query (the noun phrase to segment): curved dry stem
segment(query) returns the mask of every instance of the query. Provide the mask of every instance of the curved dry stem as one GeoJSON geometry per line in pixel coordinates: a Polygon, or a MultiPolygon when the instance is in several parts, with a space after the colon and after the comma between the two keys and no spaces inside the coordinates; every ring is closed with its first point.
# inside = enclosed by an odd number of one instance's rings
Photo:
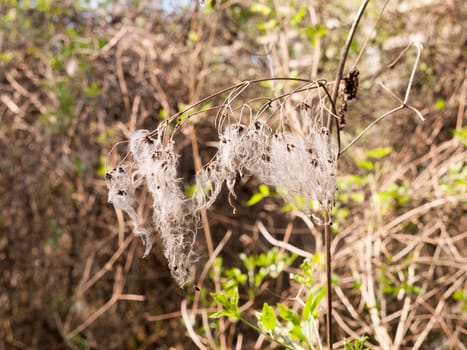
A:
{"type": "MultiPolygon", "coordinates": [[[[364,0],[361,5],[352,25],[343,50],[336,75],[333,90],[331,97],[331,102],[333,113],[337,117],[336,108],[337,98],[339,90],[339,87],[348,54],[355,32],[362,17],[369,0],[364,0]]],[[[337,118],[333,118],[329,115],[327,122],[327,127],[331,133],[332,132],[333,120],[335,119],[336,125],[336,130],[338,145],[338,156],[341,154],[340,150],[341,146],[340,141],[340,132],[338,123],[337,118]]]]}
{"type": "Polygon", "coordinates": [[[261,221],[258,221],[257,224],[259,231],[268,242],[274,246],[278,247],[285,250],[289,251],[289,252],[305,258],[311,258],[312,256],[313,255],[303,250],[288,243],[275,239],[269,232],[261,221]]]}
{"type": "MultiPolygon", "coordinates": [[[[302,78],[282,77],[271,77],[269,78],[264,78],[252,80],[244,81],[235,85],[225,88],[200,100],[193,104],[187,107],[183,110],[173,115],[162,122],[161,121],[161,125],[168,125],[173,122],[177,120],[177,118],[195,108],[210,100],[223,94],[227,92],[231,92],[226,100],[229,104],[238,97],[245,89],[254,84],[258,84],[262,82],[269,81],[291,81],[307,83],[314,83],[314,81],[307,79],[302,78]]],[[[149,134],[149,136],[153,136],[155,131],[149,134]]],[[[186,117],[189,118],[190,114],[186,117]]]]}
{"type": "MultiPolygon", "coordinates": [[[[369,0],[364,0],[361,5],[355,18],[344,46],[335,79],[332,96],[332,103],[336,108],[336,101],[339,89],[339,87],[349,50],[356,30],[365,10],[365,9],[369,2],[369,0]]],[[[328,129],[332,131],[332,118],[328,118],[328,129]]]]}
{"type": "MultiPolygon", "coordinates": [[[[410,91],[412,86],[414,77],[417,69],[423,48],[422,44],[417,42],[413,42],[412,44],[417,50],[417,56],[415,61],[413,67],[411,74],[406,91],[405,97],[404,100],[404,105],[407,104],[410,95],[410,91]]],[[[423,115],[421,118],[423,122],[424,120],[423,115]]]]}
{"type": "Polygon", "coordinates": [[[208,350],[208,348],[202,343],[200,338],[196,333],[193,328],[191,324],[191,320],[187,310],[187,301],[185,298],[181,303],[181,314],[183,318],[185,326],[188,332],[190,337],[196,346],[201,350],[208,350]]]}
{"type": "Polygon", "coordinates": [[[412,106],[407,104],[410,96],[410,92],[413,82],[416,71],[420,60],[421,54],[423,47],[420,43],[414,42],[403,51],[389,66],[390,67],[397,63],[404,53],[406,53],[409,47],[413,45],[417,50],[417,56],[414,63],[408,83],[405,95],[404,100],[401,100],[398,96],[393,93],[383,84],[380,85],[386,90],[394,97],[401,102],[400,106],[396,107],[380,116],[371,123],[356,137],[346,146],[342,150],[339,155],[341,155],[345,152],[359,140],[363,136],[376,124],[394,113],[406,108],[416,113],[421,121],[426,121],[422,114],[419,110],[412,106]]]}
{"type": "Polygon", "coordinates": [[[389,3],[389,0],[386,0],[382,8],[378,14],[378,16],[375,21],[371,30],[367,36],[357,56],[350,69],[350,71],[354,69],[358,63],[362,56],[363,52],[364,52],[369,41],[372,37],[376,27],[377,27],[380,21],[388,3],[389,3]]]}
{"type": "MultiPolygon", "coordinates": [[[[203,269],[198,280],[198,287],[200,287],[203,283],[215,259],[216,258],[232,236],[232,231],[230,230],[226,232],[226,233],[213,252],[210,256],[203,269]]],[[[196,312],[200,296],[198,292],[195,296],[193,303],[193,312],[196,313],[196,312]]]]}
{"type": "Polygon", "coordinates": [[[356,137],[346,146],[341,150],[340,155],[344,153],[352,146],[358,141],[375,125],[382,120],[386,118],[392,114],[406,107],[402,105],[401,105],[385,113],[376,119],[371,123],[356,137]]]}

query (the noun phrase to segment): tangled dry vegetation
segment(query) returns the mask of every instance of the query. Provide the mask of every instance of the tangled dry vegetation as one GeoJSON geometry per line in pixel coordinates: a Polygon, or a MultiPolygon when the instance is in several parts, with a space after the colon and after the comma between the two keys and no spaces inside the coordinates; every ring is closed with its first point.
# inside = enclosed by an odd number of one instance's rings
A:
{"type": "MultiPolygon", "coordinates": [[[[279,168],[291,143],[297,150],[297,163],[308,157],[307,147],[286,127],[274,145],[279,124],[270,119],[274,132],[242,110],[243,119],[219,113],[213,106],[225,106],[226,93],[200,104],[188,119],[185,113],[172,143],[163,141],[164,151],[148,168],[145,146],[154,154],[160,138],[136,130],[154,130],[160,122],[206,96],[238,82],[272,75],[333,79],[349,14],[356,11],[337,4],[299,2],[307,15],[298,20],[290,5],[272,12],[253,4],[275,7],[270,2],[217,2],[215,11],[194,10],[169,16],[144,5],[104,14],[46,1],[46,8],[22,9],[22,5],[2,0],[0,32],[0,173],[0,348],[190,349],[196,345],[207,348],[275,348],[263,336],[240,323],[221,318],[211,332],[207,314],[218,310],[207,294],[221,291],[225,277],[215,273],[215,257],[223,258],[223,266],[243,268],[240,253],[251,256],[270,251],[273,246],[307,256],[323,251],[322,227],[301,211],[282,212],[283,205],[296,199],[293,194],[285,201],[272,194],[273,186],[283,187],[289,168],[279,168]],[[195,247],[198,255],[170,262],[173,252],[190,253],[183,241],[173,241],[173,222],[180,238],[192,235],[193,224],[199,230],[195,247]],[[126,154],[129,144],[112,145],[129,139],[134,162],[106,175],[105,160],[116,165],[126,154]],[[183,285],[187,276],[176,274],[194,267],[195,282],[202,291],[180,290],[170,273],[183,285]],[[272,186],[259,204],[245,207],[262,182],[272,186]],[[184,199],[194,183],[198,184],[193,204],[184,199]],[[107,185],[114,205],[128,213],[130,219],[107,203],[107,185]],[[277,162],[273,175],[263,163],[277,162]],[[238,145],[234,151],[223,146],[222,140],[238,145]],[[233,175],[238,169],[253,176],[241,178],[233,175]],[[194,223],[185,213],[196,207],[194,223]],[[161,168],[150,182],[151,170],[154,166],[161,168]],[[130,179],[121,177],[129,171],[137,171],[130,179]],[[145,250],[134,232],[145,238],[145,250]],[[261,137],[270,140],[262,145],[255,144],[261,137]],[[142,189],[144,177],[150,193],[142,189]],[[169,187],[161,193],[161,180],[169,187]],[[268,27],[272,15],[277,25],[268,27]],[[314,28],[313,34],[301,29],[314,28]]],[[[408,51],[391,70],[386,67],[410,44],[403,38],[420,39],[425,47],[412,89],[411,102],[427,120],[422,124],[407,108],[379,124],[340,158],[337,174],[338,193],[310,192],[308,197],[325,202],[336,195],[333,219],[334,349],[343,348],[345,340],[367,335],[370,349],[465,349],[467,296],[466,217],[466,142],[465,127],[466,71],[464,47],[467,39],[461,25],[465,6],[432,2],[415,6],[409,1],[388,5],[359,64],[360,83],[357,101],[349,101],[342,138],[344,145],[375,118],[399,104],[392,93],[403,98],[415,55],[408,51]]],[[[246,291],[240,295],[241,308],[252,321],[264,302],[282,302],[298,310],[301,290],[286,274],[297,271],[301,256],[277,278],[266,277],[252,300],[246,291]]],[[[265,94],[277,96],[298,88],[290,81],[278,81],[249,89],[246,101],[265,94]]],[[[384,4],[372,4],[355,39],[361,48],[384,4]]],[[[288,106],[298,114],[308,111],[302,99],[294,100],[291,96],[288,106]]],[[[325,271],[319,263],[313,272],[317,284],[324,283],[325,271]]],[[[324,310],[316,320],[324,340],[324,310]]],[[[350,64],[356,60],[358,48],[349,55],[350,64]]],[[[297,174],[297,192],[304,193],[297,174]]],[[[317,132],[309,142],[316,148],[317,132]]],[[[327,162],[328,154],[320,153],[320,160],[327,162]]]]}

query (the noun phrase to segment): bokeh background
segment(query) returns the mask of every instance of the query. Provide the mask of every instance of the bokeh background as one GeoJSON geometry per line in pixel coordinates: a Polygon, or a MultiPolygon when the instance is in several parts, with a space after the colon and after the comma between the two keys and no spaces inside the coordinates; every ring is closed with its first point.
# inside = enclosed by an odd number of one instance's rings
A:
{"type": "MultiPolygon", "coordinates": [[[[152,129],[162,120],[206,96],[244,80],[275,76],[288,76],[333,80],[348,30],[360,5],[359,1],[271,0],[212,0],[203,5],[194,1],[104,1],[0,0],[0,349],[195,349],[181,317],[180,305],[193,303],[194,289],[181,290],[170,276],[156,231],[151,256],[140,260],[143,248],[123,215],[106,202],[105,161],[114,144],[126,140],[138,127],[152,129]]],[[[334,295],[336,348],[342,348],[344,340],[367,334],[371,349],[466,349],[467,273],[466,156],[467,130],[465,126],[467,9],[463,1],[403,1],[371,1],[364,15],[351,48],[346,71],[355,61],[360,72],[358,99],[350,101],[342,138],[345,145],[378,116],[401,104],[391,93],[403,98],[417,51],[406,46],[418,40],[424,47],[408,101],[427,118],[423,124],[411,110],[405,109],[378,124],[339,160],[339,192],[333,216],[333,260],[336,291],[334,295]],[[387,65],[404,53],[391,69],[387,65]]],[[[246,205],[259,190],[259,182],[253,178],[239,184],[234,213],[225,196],[207,214],[204,229],[199,233],[200,271],[213,248],[231,231],[232,238],[221,247],[222,268],[246,270],[245,257],[269,252],[273,246],[257,231],[259,219],[273,236],[316,254],[323,250],[319,230],[294,212],[284,212],[281,199],[267,195],[256,205],[246,205]]],[[[206,162],[214,152],[217,135],[213,116],[208,113],[183,129],[177,140],[181,173],[188,187],[194,173],[193,154],[206,162]]],[[[196,332],[219,348],[267,349],[276,347],[242,324],[206,320],[199,317],[192,322],[196,332]]],[[[253,295],[241,290],[241,302],[249,302],[251,320],[264,301],[272,303],[293,297],[296,289],[285,270],[280,277],[265,276],[253,295]]],[[[200,316],[216,309],[208,294],[229,277],[211,272],[205,280],[199,303],[200,316]]],[[[294,86],[265,84],[250,93],[259,96],[278,94],[294,86]]],[[[149,225],[151,216],[149,199],[142,193],[138,203],[138,213],[149,225]]],[[[324,267],[316,267],[316,281],[321,284],[324,267]]],[[[122,145],[108,160],[125,153],[122,145]]]]}

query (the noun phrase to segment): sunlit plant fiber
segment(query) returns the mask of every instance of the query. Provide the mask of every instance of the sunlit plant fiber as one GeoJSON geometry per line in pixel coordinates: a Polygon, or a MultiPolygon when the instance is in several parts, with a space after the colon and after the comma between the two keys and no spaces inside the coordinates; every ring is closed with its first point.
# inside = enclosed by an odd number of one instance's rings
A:
{"type": "Polygon", "coordinates": [[[145,257],[151,249],[151,238],[149,232],[140,226],[133,204],[133,192],[144,183],[153,199],[153,219],[155,228],[160,235],[171,274],[181,287],[188,283],[197,258],[194,247],[200,210],[212,206],[225,183],[231,197],[235,197],[235,186],[238,176],[257,176],[261,182],[281,189],[281,193],[287,202],[294,202],[298,196],[303,204],[300,209],[311,214],[311,202],[316,201],[326,210],[330,210],[334,204],[336,184],[337,152],[332,145],[329,131],[323,118],[321,96],[314,91],[323,88],[315,83],[309,84],[303,88],[304,94],[286,93],[286,98],[295,97],[294,108],[288,99],[275,101],[280,105],[279,113],[270,110],[271,102],[266,106],[262,105],[253,117],[253,106],[244,104],[239,108],[232,105],[235,98],[249,86],[249,82],[233,90],[226,102],[219,106],[217,122],[218,128],[218,142],[217,153],[196,175],[193,195],[189,197],[183,193],[180,180],[177,176],[177,165],[178,157],[174,150],[174,134],[190,118],[173,118],[162,123],[154,131],[138,130],[130,137],[128,158],[107,174],[110,201],[119,209],[125,211],[133,222],[135,234],[142,237],[145,248],[145,257]],[[178,122],[175,129],[169,127],[174,120],[178,122]]]}

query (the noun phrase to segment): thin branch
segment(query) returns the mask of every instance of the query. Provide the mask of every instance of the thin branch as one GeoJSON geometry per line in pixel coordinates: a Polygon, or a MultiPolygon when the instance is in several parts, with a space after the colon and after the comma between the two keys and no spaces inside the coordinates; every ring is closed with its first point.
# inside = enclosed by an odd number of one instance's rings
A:
{"type": "Polygon", "coordinates": [[[93,323],[100,317],[108,311],[119,299],[121,295],[122,287],[122,268],[118,267],[115,274],[115,280],[113,293],[110,299],[82,323],[77,327],[66,335],[67,339],[71,339],[80,333],[93,323]]]}
{"type": "MultiPolygon", "coordinates": [[[[416,70],[420,59],[421,53],[423,46],[419,43],[415,42],[411,44],[417,49],[417,57],[414,63],[407,87],[404,99],[401,104],[401,105],[385,113],[376,119],[371,123],[340,152],[341,155],[346,151],[360,139],[364,135],[376,124],[387,117],[405,108],[409,109],[417,114],[421,121],[425,121],[425,119],[419,110],[414,107],[407,104],[410,96],[410,92],[413,82],[416,70]]],[[[401,55],[399,55],[397,59],[389,65],[392,66],[400,59],[401,55]]],[[[399,100],[397,96],[391,92],[392,96],[399,100]]],[[[383,85],[381,86],[385,89],[388,89],[383,85]]],[[[402,52],[404,53],[408,50],[406,49],[402,52]]]]}
{"type": "MultiPolygon", "coordinates": [[[[422,49],[423,51],[423,47],[419,42],[415,42],[411,44],[417,49],[417,56],[415,61],[413,67],[409,81],[407,86],[406,93],[404,100],[404,105],[407,104],[410,95],[410,91],[413,83],[414,77],[420,60],[422,49]]],[[[421,118],[423,122],[424,120],[423,116],[422,115],[421,118]]]]}
{"type": "MultiPolygon", "coordinates": [[[[217,256],[218,256],[229,240],[232,235],[232,231],[228,230],[226,233],[215,249],[215,250],[211,251],[209,260],[206,262],[198,280],[198,288],[201,288],[208,273],[217,256]]],[[[199,300],[201,296],[200,293],[195,293],[193,304],[193,307],[191,313],[195,316],[198,312],[198,308],[199,300]]],[[[216,293],[218,293],[222,290],[218,279],[214,279],[216,293]]],[[[225,325],[222,319],[220,321],[220,329],[224,334],[225,330],[225,325]]],[[[220,311],[221,307],[219,304],[216,311],[220,311]]],[[[212,339],[208,339],[208,342],[212,342],[212,339]]],[[[208,337],[210,334],[208,331],[208,337]]]]}
{"type": "MultiPolygon", "coordinates": [[[[198,280],[198,287],[199,287],[203,284],[206,277],[210,269],[216,258],[232,236],[232,231],[230,230],[226,232],[226,233],[215,249],[210,255],[209,259],[206,263],[202,271],[198,280]]],[[[196,313],[196,311],[200,295],[198,292],[195,296],[194,303],[193,312],[196,313]]]]}
{"type": "Polygon", "coordinates": [[[276,246],[282,249],[284,249],[292,253],[305,258],[311,258],[312,254],[309,253],[288,243],[275,239],[268,231],[261,221],[258,221],[257,224],[259,231],[268,242],[274,246],[276,246]]]}
{"type": "Polygon", "coordinates": [[[184,299],[181,304],[181,312],[185,325],[190,337],[197,347],[202,350],[208,350],[201,341],[199,337],[194,330],[191,323],[192,322],[189,315],[187,311],[187,301],[188,300],[184,299]]]}
{"type": "Polygon", "coordinates": [[[405,106],[401,105],[385,113],[376,119],[371,123],[356,137],[347,145],[341,150],[340,155],[344,153],[352,146],[362,137],[375,125],[379,122],[392,114],[401,110],[405,108],[405,106]]]}
{"type": "MultiPolygon", "coordinates": [[[[256,84],[267,81],[280,81],[282,80],[287,81],[291,81],[309,83],[313,83],[315,82],[309,79],[286,77],[272,77],[268,78],[264,78],[252,80],[243,81],[237,84],[223,89],[202,99],[191,105],[187,107],[182,111],[179,112],[164,120],[163,124],[167,125],[176,120],[180,116],[210,100],[227,92],[232,91],[239,89],[242,91],[247,87],[253,84],[256,84]]],[[[153,136],[152,132],[149,136],[153,136]]]]}
{"type": "MultiPolygon", "coordinates": [[[[351,28],[343,49],[341,57],[335,79],[332,96],[332,103],[336,108],[336,103],[339,87],[349,50],[357,27],[363,14],[365,9],[369,2],[369,0],[364,0],[361,5],[354,21],[351,28]]],[[[332,131],[332,124],[331,122],[333,118],[328,118],[328,129],[332,131]]],[[[337,132],[339,132],[338,125],[337,126],[337,132]]]]}
{"type": "Polygon", "coordinates": [[[356,66],[361,58],[363,53],[365,50],[368,43],[372,37],[372,35],[374,32],[380,21],[388,3],[389,3],[389,0],[386,0],[381,10],[380,10],[371,30],[367,36],[358,53],[357,57],[351,66],[350,70],[352,70],[357,67],[356,66]]]}
{"type": "MultiPolygon", "coordinates": [[[[181,311],[175,311],[173,312],[156,315],[145,315],[145,320],[148,322],[159,322],[165,320],[171,319],[178,318],[182,315],[181,311]]],[[[188,313],[195,315],[202,314],[206,312],[215,312],[219,310],[216,308],[206,308],[204,309],[200,309],[196,310],[192,309],[191,310],[187,310],[188,313]]]]}
{"type": "Polygon", "coordinates": [[[86,282],[82,288],[81,293],[83,293],[87,290],[93,285],[108,272],[112,269],[114,264],[118,259],[124,252],[135,236],[129,235],[123,243],[119,248],[113,255],[105,264],[103,268],[102,268],[97,272],[86,282]]]}

